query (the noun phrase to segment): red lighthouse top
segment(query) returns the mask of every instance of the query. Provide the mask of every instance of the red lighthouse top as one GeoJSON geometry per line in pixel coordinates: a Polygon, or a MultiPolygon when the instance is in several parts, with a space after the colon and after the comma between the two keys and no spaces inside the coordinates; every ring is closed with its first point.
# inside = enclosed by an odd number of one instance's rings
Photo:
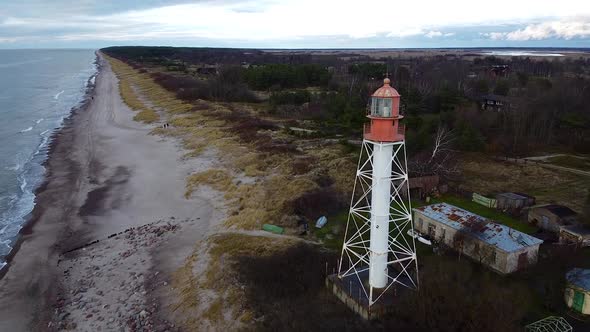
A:
{"type": "Polygon", "coordinates": [[[383,86],[378,89],[372,94],[371,99],[370,111],[367,116],[370,120],[369,124],[365,125],[364,138],[368,140],[382,142],[396,142],[404,139],[404,127],[399,125],[399,120],[404,117],[399,114],[400,96],[396,89],[390,86],[390,79],[385,77],[383,86]]]}
{"type": "Polygon", "coordinates": [[[399,93],[394,88],[390,86],[390,80],[389,78],[385,78],[383,82],[384,82],[384,85],[380,88],[375,91],[372,95],[372,97],[385,98],[387,98],[400,97],[399,93]]]}

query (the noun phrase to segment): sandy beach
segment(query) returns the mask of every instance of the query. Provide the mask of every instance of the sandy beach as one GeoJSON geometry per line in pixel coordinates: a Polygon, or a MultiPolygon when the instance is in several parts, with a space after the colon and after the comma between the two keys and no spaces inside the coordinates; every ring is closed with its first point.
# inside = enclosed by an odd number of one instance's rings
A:
{"type": "Polygon", "coordinates": [[[144,125],[133,120],[134,113],[121,99],[116,78],[107,61],[99,55],[100,69],[94,90],[86,105],[75,112],[55,138],[47,164],[46,184],[39,190],[31,224],[23,233],[20,248],[12,259],[7,273],[0,281],[0,331],[54,330],[99,331],[153,331],[176,330],[174,324],[166,319],[165,310],[158,310],[165,299],[156,294],[170,294],[170,275],[192,251],[196,243],[214,230],[223,216],[223,209],[214,203],[215,193],[203,188],[189,199],[184,197],[186,175],[216,166],[215,154],[205,153],[196,158],[186,159],[179,142],[175,139],[150,134],[151,130],[161,124],[144,125]]]}

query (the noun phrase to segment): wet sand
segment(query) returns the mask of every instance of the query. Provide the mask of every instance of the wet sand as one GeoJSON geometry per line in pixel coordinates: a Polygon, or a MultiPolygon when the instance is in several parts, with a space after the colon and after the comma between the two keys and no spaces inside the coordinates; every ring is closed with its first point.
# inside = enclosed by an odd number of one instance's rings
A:
{"type": "Polygon", "coordinates": [[[167,319],[162,303],[173,292],[169,287],[170,274],[179,267],[198,242],[215,229],[224,212],[211,201],[215,195],[204,188],[190,199],[184,198],[186,175],[216,166],[215,153],[206,153],[195,159],[183,159],[183,152],[177,140],[149,134],[158,124],[146,125],[133,121],[134,112],[125,105],[120,97],[116,78],[105,59],[99,57],[100,70],[93,93],[86,106],[75,112],[55,138],[47,164],[46,184],[39,190],[31,224],[23,234],[20,247],[12,259],[6,274],[0,281],[0,331],[60,330],[65,329],[80,331],[142,331],[176,330],[174,324],[167,319]]]}

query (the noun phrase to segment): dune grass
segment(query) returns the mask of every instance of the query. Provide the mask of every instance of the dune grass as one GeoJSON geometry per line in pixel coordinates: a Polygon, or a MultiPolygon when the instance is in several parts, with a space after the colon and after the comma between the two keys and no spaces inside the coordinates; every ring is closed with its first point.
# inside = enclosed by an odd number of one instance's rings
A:
{"type": "Polygon", "coordinates": [[[115,74],[119,80],[119,86],[120,94],[124,102],[133,110],[138,112],[134,117],[135,121],[147,123],[153,123],[160,120],[160,116],[151,108],[146,105],[142,102],[134,88],[137,85],[141,82],[140,74],[127,65],[120,61],[111,57],[107,57],[115,74]]]}
{"type": "Polygon", "coordinates": [[[202,185],[206,185],[210,186],[214,189],[219,191],[226,192],[234,189],[235,187],[232,180],[232,177],[227,171],[219,169],[209,169],[209,170],[194,174],[190,175],[187,179],[185,197],[188,199],[198,186],[202,185]]]}
{"type": "Polygon", "coordinates": [[[234,327],[239,324],[249,322],[252,318],[252,313],[244,301],[244,291],[236,281],[236,277],[233,267],[237,258],[247,255],[253,255],[260,256],[269,255],[293,244],[293,240],[287,240],[234,233],[223,233],[212,236],[208,239],[206,248],[196,246],[192,254],[187,258],[184,266],[179,269],[173,274],[172,285],[178,292],[177,302],[172,306],[172,310],[186,313],[186,319],[183,325],[187,330],[194,331],[202,328],[203,318],[216,326],[223,326],[234,327]],[[201,275],[195,275],[193,271],[200,260],[207,262],[225,262],[221,264],[207,264],[207,270],[201,275]],[[201,300],[207,295],[211,296],[210,290],[215,290],[215,295],[213,299],[206,301],[201,300]],[[232,316],[229,322],[224,321],[226,315],[232,316]],[[202,310],[202,316],[197,316],[193,313],[202,310]]]}
{"type": "Polygon", "coordinates": [[[153,123],[159,121],[160,119],[159,115],[154,111],[150,109],[143,109],[134,116],[134,120],[140,122],[149,123],[153,123]]]}

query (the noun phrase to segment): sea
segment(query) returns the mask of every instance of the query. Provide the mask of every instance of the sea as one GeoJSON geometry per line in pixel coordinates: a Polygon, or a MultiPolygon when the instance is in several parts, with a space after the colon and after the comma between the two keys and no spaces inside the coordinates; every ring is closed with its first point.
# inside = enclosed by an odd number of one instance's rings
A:
{"type": "Polygon", "coordinates": [[[73,109],[82,104],[88,85],[93,84],[97,71],[95,51],[91,50],[0,50],[0,212],[0,270],[5,264],[5,257],[12,249],[20,230],[26,222],[35,204],[35,190],[43,183],[45,171],[43,164],[48,157],[48,147],[52,134],[60,128],[73,109]]]}

